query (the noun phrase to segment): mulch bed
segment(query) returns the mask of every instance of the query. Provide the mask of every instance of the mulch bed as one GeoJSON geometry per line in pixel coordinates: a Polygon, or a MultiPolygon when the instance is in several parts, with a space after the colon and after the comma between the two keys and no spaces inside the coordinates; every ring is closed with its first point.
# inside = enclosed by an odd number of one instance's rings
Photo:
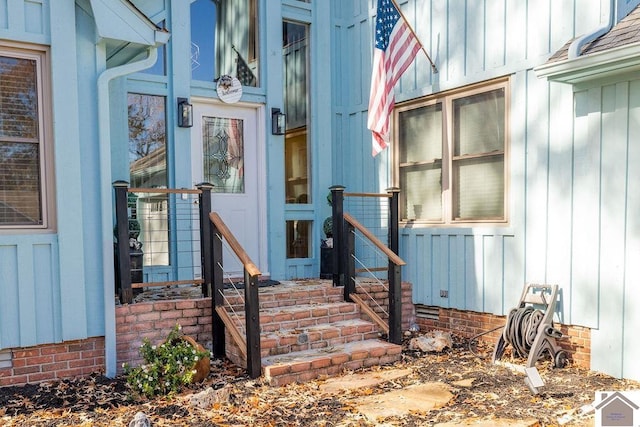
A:
{"type": "MultiPolygon", "coordinates": [[[[539,361],[536,366],[545,382],[538,395],[533,395],[525,385],[523,375],[504,365],[495,365],[490,362],[491,349],[483,345],[471,352],[465,340],[454,336],[454,348],[435,354],[410,351],[406,345],[401,361],[392,366],[371,369],[409,369],[413,372],[406,377],[384,383],[376,387],[330,394],[320,391],[321,380],[281,387],[270,387],[259,380],[250,380],[243,371],[227,361],[214,360],[209,378],[176,396],[136,402],[131,398],[124,378],[108,379],[98,374],[83,378],[16,387],[0,387],[0,426],[127,426],[137,412],[144,412],[155,426],[367,426],[380,425],[425,426],[461,420],[503,418],[519,419],[532,418],[539,420],[541,426],[557,426],[562,415],[571,414],[593,401],[596,391],[640,389],[639,383],[614,378],[571,366],[555,370],[549,361],[539,361]],[[371,422],[357,411],[357,397],[382,393],[415,384],[438,381],[450,384],[455,398],[444,408],[426,412],[419,409],[405,416],[371,422]],[[205,410],[190,406],[184,396],[209,388],[216,390],[227,386],[230,397],[205,410]],[[472,380],[469,386],[460,386],[459,380],[472,380]]],[[[589,418],[575,416],[566,425],[585,425],[589,418]]],[[[524,365],[524,360],[511,360],[514,365],[524,365]]]]}

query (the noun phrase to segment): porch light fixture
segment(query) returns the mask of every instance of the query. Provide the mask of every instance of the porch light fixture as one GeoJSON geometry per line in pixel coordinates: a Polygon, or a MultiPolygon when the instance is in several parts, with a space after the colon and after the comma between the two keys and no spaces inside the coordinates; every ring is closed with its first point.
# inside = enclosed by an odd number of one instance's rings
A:
{"type": "Polygon", "coordinates": [[[177,98],[178,114],[177,118],[179,127],[193,127],[193,106],[189,103],[187,98],[177,98]]]}
{"type": "Polygon", "coordinates": [[[272,108],[272,135],[284,135],[286,127],[286,115],[278,108],[272,108]]]}

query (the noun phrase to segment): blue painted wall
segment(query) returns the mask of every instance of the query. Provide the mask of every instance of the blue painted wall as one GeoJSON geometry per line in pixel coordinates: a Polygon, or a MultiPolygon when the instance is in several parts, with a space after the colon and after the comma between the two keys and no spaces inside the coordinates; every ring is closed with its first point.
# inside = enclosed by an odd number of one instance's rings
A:
{"type": "MultiPolygon", "coordinates": [[[[396,103],[504,76],[510,76],[509,225],[453,228],[417,226],[401,228],[400,254],[407,262],[402,278],[413,284],[414,303],[498,314],[504,314],[517,304],[524,283],[557,283],[562,289],[557,320],[592,328],[592,368],[614,375],[640,379],[640,368],[633,366],[640,353],[640,348],[632,336],[640,322],[632,307],[640,303],[634,284],[640,279],[637,263],[640,234],[635,219],[639,193],[633,190],[636,182],[634,137],[638,131],[637,112],[638,80],[602,83],[583,89],[538,78],[533,70],[570,39],[598,28],[608,15],[609,1],[580,1],[548,2],[513,0],[497,2],[481,1],[411,0],[398,2],[440,72],[433,73],[425,56],[421,52],[396,87],[396,103]],[[440,290],[448,290],[448,298],[440,297],[440,290]]],[[[376,1],[333,1],[335,19],[332,43],[336,52],[333,117],[335,178],[350,191],[382,191],[393,184],[390,149],[372,159],[370,133],[366,126],[372,51],[371,36],[376,1]]],[[[637,2],[622,1],[618,10],[630,10],[637,2]]]]}
{"type": "MultiPolygon", "coordinates": [[[[538,78],[533,70],[571,38],[596,28],[607,14],[608,0],[538,1],[513,0],[493,1],[404,0],[401,7],[440,71],[434,74],[421,52],[396,87],[397,103],[502,76],[510,76],[509,225],[500,227],[438,228],[402,228],[401,255],[407,262],[403,278],[413,283],[415,303],[502,314],[515,305],[525,282],[557,283],[562,287],[561,322],[593,327],[593,368],[616,375],[640,379],[639,367],[632,365],[640,351],[640,346],[633,338],[639,322],[634,284],[640,277],[640,227],[635,214],[640,206],[637,170],[640,153],[633,143],[640,132],[640,80],[630,77],[576,88],[538,78]],[[440,290],[449,290],[448,298],[440,298],[440,290]]],[[[111,107],[109,159],[101,158],[96,81],[104,52],[95,48],[96,34],[89,1],[0,0],[0,37],[50,47],[57,227],[53,232],[28,234],[0,232],[0,349],[105,335],[105,307],[114,308],[105,298],[105,261],[111,236],[104,236],[102,198],[113,194],[100,177],[101,167],[107,167],[113,180],[126,178],[126,92],[139,91],[168,96],[168,123],[175,123],[174,99],[179,96],[217,97],[214,83],[190,82],[188,7],[182,1],[142,0],[135,3],[157,21],[165,19],[173,37],[167,48],[168,76],[159,78],[142,73],[112,81],[109,87],[111,107]]],[[[276,279],[318,275],[318,253],[311,259],[285,260],[285,219],[312,219],[319,225],[330,212],[324,200],[329,185],[343,184],[352,192],[381,192],[392,185],[392,161],[388,151],[372,159],[370,134],[366,126],[371,67],[374,0],[338,0],[305,2],[261,0],[261,88],[246,88],[242,101],[265,106],[264,123],[269,123],[270,107],[282,107],[281,21],[287,19],[311,24],[311,97],[312,188],[315,204],[303,207],[287,207],[283,202],[283,138],[267,135],[268,240],[270,273],[276,279]]],[[[173,185],[190,187],[189,132],[170,127],[168,135],[173,185]]],[[[314,227],[313,241],[320,242],[322,227],[314,227]]]]}

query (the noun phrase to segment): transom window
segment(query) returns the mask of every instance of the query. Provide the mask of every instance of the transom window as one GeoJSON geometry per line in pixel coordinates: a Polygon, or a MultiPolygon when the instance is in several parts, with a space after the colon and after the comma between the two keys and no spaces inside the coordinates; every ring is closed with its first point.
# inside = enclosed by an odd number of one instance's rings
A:
{"type": "Polygon", "coordinates": [[[17,49],[0,46],[0,228],[49,228],[53,212],[51,194],[52,188],[51,141],[45,140],[45,111],[49,110],[44,105],[45,84],[45,52],[17,49]]]}
{"type": "Polygon", "coordinates": [[[402,220],[437,224],[450,224],[484,222],[507,222],[507,166],[505,154],[508,147],[508,80],[502,80],[488,85],[476,86],[468,90],[444,93],[398,107],[396,112],[397,144],[396,150],[398,183],[401,190],[400,216],[402,220]]]}

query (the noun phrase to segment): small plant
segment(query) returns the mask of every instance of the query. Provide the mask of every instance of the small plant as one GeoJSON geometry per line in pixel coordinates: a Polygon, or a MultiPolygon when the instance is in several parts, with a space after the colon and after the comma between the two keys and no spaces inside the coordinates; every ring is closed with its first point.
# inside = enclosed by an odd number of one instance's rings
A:
{"type": "Polygon", "coordinates": [[[202,359],[209,358],[209,352],[198,349],[182,335],[180,325],[176,325],[169,334],[165,342],[159,346],[153,345],[145,338],[140,348],[140,353],[143,357],[145,363],[140,366],[133,368],[124,363],[123,366],[129,387],[135,395],[143,395],[149,398],[159,395],[165,395],[179,392],[186,385],[191,383],[196,373],[196,364],[202,359]]]}

